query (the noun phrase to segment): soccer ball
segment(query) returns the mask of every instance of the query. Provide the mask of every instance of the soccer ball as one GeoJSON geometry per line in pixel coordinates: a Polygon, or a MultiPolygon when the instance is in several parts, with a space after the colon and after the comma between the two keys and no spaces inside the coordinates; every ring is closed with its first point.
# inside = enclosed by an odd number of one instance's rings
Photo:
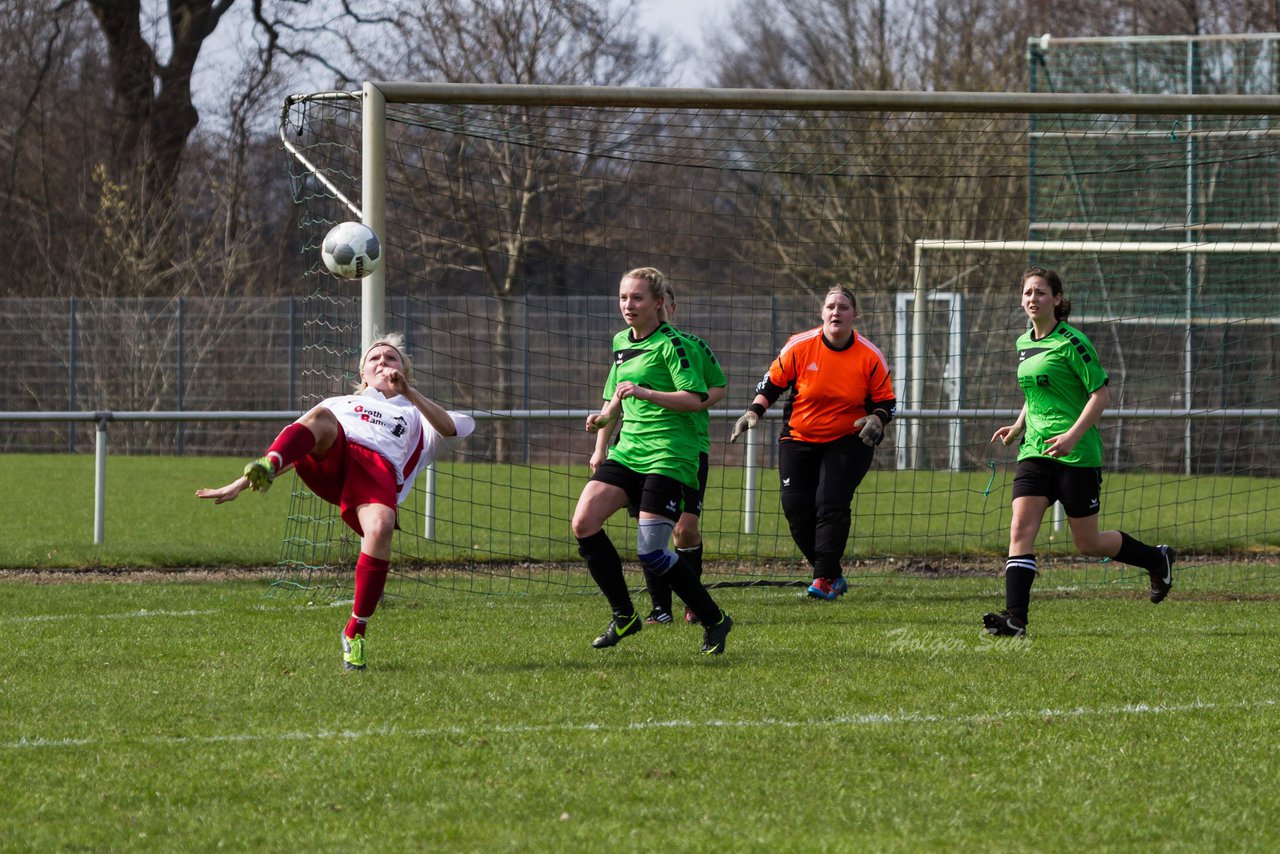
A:
{"type": "Polygon", "coordinates": [[[333,275],[346,279],[361,279],[376,271],[381,259],[381,247],[378,238],[370,228],[359,222],[343,222],[332,228],[324,239],[321,253],[324,264],[333,275]]]}

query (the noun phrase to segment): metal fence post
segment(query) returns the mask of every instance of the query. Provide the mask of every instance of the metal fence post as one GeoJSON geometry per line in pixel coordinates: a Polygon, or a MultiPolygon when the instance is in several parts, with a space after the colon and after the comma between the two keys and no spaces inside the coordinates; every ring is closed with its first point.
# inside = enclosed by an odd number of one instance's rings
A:
{"type": "MultiPolygon", "coordinates": [[[[77,361],[78,357],[77,340],[78,336],[77,321],[78,306],[76,297],[70,297],[70,314],[69,381],[69,410],[73,411],[77,409],[77,361]]],[[[76,422],[70,422],[68,434],[70,453],[76,453],[77,438],[76,431],[77,427],[76,422]]]]}
{"type": "Polygon", "coordinates": [[[746,430],[743,525],[744,533],[753,534],[756,530],[758,479],[757,448],[759,444],[756,429],[746,430]]]}
{"type": "Polygon", "coordinates": [[[111,418],[111,412],[99,412],[95,414],[96,426],[95,458],[94,507],[93,539],[94,545],[103,545],[105,538],[105,489],[107,446],[107,423],[111,418]]]}
{"type": "MultiPolygon", "coordinates": [[[[185,337],[184,333],[185,305],[185,298],[179,296],[177,304],[177,328],[176,345],[177,349],[176,384],[177,410],[181,412],[184,408],[185,388],[184,380],[185,364],[185,337]]],[[[177,425],[176,452],[178,456],[183,456],[185,440],[185,422],[179,421],[177,425]]]]}

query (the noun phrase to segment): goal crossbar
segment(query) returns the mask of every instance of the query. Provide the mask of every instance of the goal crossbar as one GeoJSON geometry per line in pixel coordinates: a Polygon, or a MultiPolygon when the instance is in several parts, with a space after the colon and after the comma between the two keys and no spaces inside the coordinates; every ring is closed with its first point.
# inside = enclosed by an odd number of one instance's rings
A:
{"type": "Polygon", "coordinates": [[[633,107],[749,109],[800,109],[823,111],[892,109],[906,111],[1044,113],[1081,113],[1171,115],[1200,114],[1280,114],[1280,95],[1176,95],[1053,93],[942,92],[849,90],[822,90],[716,89],[500,84],[435,83],[371,81],[364,88],[376,88],[386,103],[413,103],[598,107],[633,107]]]}

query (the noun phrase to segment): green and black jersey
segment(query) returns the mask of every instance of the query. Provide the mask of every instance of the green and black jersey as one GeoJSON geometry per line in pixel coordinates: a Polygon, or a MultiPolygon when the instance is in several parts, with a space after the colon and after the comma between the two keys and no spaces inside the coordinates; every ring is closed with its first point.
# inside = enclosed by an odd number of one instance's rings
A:
{"type": "MultiPolygon", "coordinates": [[[[682,330],[677,330],[687,342],[687,352],[703,379],[707,390],[727,386],[727,378],[711,347],[702,338],[682,330]]],[[[710,453],[710,416],[708,410],[700,410],[693,415],[699,431],[700,439],[699,452],[710,453]]]]}
{"type": "MultiPolygon", "coordinates": [[[[1108,377],[1090,340],[1077,329],[1060,321],[1043,339],[1035,339],[1033,328],[1020,336],[1016,343],[1019,361],[1017,371],[1018,382],[1026,398],[1026,429],[1017,459],[1045,457],[1045,441],[1067,432],[1076,422],[1092,394],[1107,384],[1108,377]]],[[[1065,464],[1082,467],[1102,467],[1102,441],[1096,424],[1080,440],[1069,455],[1055,459],[1065,464]]]]}
{"type": "MultiPolygon", "coordinates": [[[[674,411],[649,401],[629,397],[623,401],[623,421],[619,435],[609,451],[609,458],[642,474],[663,474],[694,488],[698,487],[698,470],[701,442],[695,413],[674,411]]],[[[619,332],[613,340],[613,363],[603,393],[605,401],[612,398],[619,383],[628,381],[645,388],[660,392],[691,391],[705,399],[707,387],[692,355],[690,342],[675,328],[664,322],[644,340],[633,340],[630,328],[619,332]]]]}

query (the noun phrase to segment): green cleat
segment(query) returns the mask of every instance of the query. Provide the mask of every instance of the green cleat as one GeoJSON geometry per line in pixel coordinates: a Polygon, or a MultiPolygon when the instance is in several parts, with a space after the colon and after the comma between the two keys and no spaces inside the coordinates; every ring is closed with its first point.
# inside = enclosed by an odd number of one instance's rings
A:
{"type": "Polygon", "coordinates": [[[343,631],[342,635],[343,663],[346,670],[362,670],[366,669],[365,640],[361,634],[349,639],[343,631]]]}
{"type": "Polygon", "coordinates": [[[248,478],[250,487],[254,492],[267,492],[274,478],[275,471],[273,463],[269,457],[265,456],[246,464],[243,474],[248,478]]]}

